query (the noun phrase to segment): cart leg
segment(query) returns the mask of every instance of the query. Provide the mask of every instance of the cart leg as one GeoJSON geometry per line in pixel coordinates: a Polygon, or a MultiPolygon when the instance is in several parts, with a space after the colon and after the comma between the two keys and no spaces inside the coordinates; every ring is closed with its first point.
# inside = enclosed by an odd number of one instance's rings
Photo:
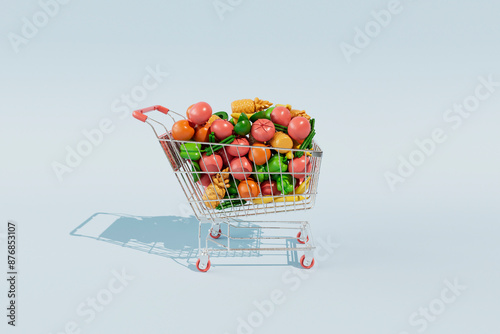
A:
{"type": "Polygon", "coordinates": [[[300,263],[303,268],[308,269],[312,268],[313,267],[315,262],[314,259],[313,255],[313,251],[309,250],[307,252],[306,250],[304,254],[300,259],[300,263]]]}
{"type": "Polygon", "coordinates": [[[212,222],[211,228],[210,229],[210,233],[209,233],[212,238],[217,239],[221,236],[221,228],[219,223],[217,222],[212,222]]]}
{"type": "Polygon", "coordinates": [[[203,250],[198,260],[197,261],[196,266],[199,271],[204,272],[208,271],[210,268],[211,263],[210,265],[209,255],[207,250],[203,250]]]}

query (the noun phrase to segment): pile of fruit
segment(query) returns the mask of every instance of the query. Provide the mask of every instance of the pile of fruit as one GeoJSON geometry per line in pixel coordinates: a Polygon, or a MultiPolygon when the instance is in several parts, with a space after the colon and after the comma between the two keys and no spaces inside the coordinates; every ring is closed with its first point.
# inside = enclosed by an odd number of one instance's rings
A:
{"type": "Polygon", "coordinates": [[[199,182],[206,188],[202,199],[207,207],[221,210],[245,204],[248,199],[257,204],[284,201],[298,201],[306,199],[301,195],[306,191],[310,177],[306,175],[312,168],[310,153],[301,151],[294,151],[290,149],[312,150],[312,140],[315,134],[315,121],[303,110],[292,109],[290,105],[273,105],[268,101],[256,99],[245,99],[232,102],[230,115],[223,111],[213,113],[210,105],[205,102],[201,102],[191,105],[186,111],[187,119],[175,122],[171,131],[173,139],[180,141],[180,155],[191,163],[194,182],[199,182]],[[219,144],[232,144],[228,146],[219,144]]]}

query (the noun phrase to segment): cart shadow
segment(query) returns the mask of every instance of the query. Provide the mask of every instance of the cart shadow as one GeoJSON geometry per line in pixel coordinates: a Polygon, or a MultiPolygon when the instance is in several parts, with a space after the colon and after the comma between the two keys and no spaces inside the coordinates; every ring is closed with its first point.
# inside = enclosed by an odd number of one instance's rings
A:
{"type": "MultiPolygon", "coordinates": [[[[199,222],[194,216],[187,217],[173,216],[137,216],[99,212],[94,214],[69,233],[73,236],[84,237],[125,247],[144,252],[169,258],[187,268],[197,272],[196,264],[198,257],[199,246],[198,242],[199,222]]],[[[219,258],[242,257],[258,257],[266,255],[257,250],[250,251],[229,251],[211,252],[210,256],[219,258]]],[[[268,266],[291,265],[300,267],[296,251],[287,251],[287,264],[254,264],[254,266],[268,266]]],[[[237,248],[259,248],[260,244],[259,239],[239,241],[236,245],[231,242],[231,246],[237,248]]],[[[260,229],[243,228],[238,236],[252,238],[257,237],[260,232],[260,229]]],[[[212,266],[253,266],[245,263],[216,264],[212,262],[212,266]]],[[[207,235],[210,223],[202,230],[202,235],[207,235]]],[[[241,222],[247,226],[257,226],[247,222],[241,222]]],[[[216,241],[224,243],[223,237],[216,241]]],[[[293,246],[293,242],[288,242],[288,247],[293,246]]],[[[204,239],[200,245],[204,248],[204,239]]],[[[210,247],[217,246],[211,244],[210,247]]]]}

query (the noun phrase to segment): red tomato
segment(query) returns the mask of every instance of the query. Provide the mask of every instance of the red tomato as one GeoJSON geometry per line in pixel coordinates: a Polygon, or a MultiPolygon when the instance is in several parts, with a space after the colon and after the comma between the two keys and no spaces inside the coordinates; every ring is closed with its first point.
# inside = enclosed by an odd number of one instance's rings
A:
{"type": "Polygon", "coordinates": [[[307,155],[303,155],[303,156],[299,158],[295,158],[289,161],[288,166],[288,172],[292,173],[292,176],[299,179],[305,178],[305,173],[309,173],[310,172],[312,168],[312,163],[311,165],[310,159],[307,155]]]}
{"type": "Polygon", "coordinates": [[[187,120],[181,120],[176,122],[175,122],[172,127],[172,135],[175,140],[179,140],[184,141],[190,140],[193,136],[195,132],[193,128],[192,128],[187,120]]]}
{"type": "Polygon", "coordinates": [[[231,171],[233,177],[239,180],[243,180],[247,178],[251,175],[252,170],[252,166],[248,159],[245,157],[237,157],[233,158],[230,164],[230,173],[231,171]]]}
{"type": "Polygon", "coordinates": [[[208,120],[212,114],[212,109],[210,105],[208,103],[204,102],[198,102],[188,108],[187,113],[188,119],[192,122],[199,125],[204,123],[208,121],[208,120]]]}
{"type": "MultiPolygon", "coordinates": [[[[226,148],[228,153],[235,157],[239,156],[241,157],[245,156],[248,152],[250,148],[248,147],[242,147],[240,148],[232,146],[227,146],[226,148]]],[[[249,145],[249,143],[247,139],[242,137],[243,138],[238,138],[234,140],[231,144],[232,145],[249,145]]]]}
{"type": "Polygon", "coordinates": [[[234,127],[229,121],[221,119],[216,119],[211,125],[211,131],[215,133],[215,135],[218,140],[222,140],[226,138],[232,134],[234,127]]]}
{"type": "Polygon", "coordinates": [[[223,167],[223,160],[221,156],[216,154],[211,154],[213,155],[207,156],[205,152],[199,161],[199,163],[201,170],[209,173],[209,175],[213,175],[219,172],[223,167]]]}
{"type": "Polygon", "coordinates": [[[275,107],[271,113],[271,121],[274,123],[279,124],[287,127],[291,119],[291,114],[287,107],[281,106],[277,106],[279,107],[275,107]]]}
{"type": "Polygon", "coordinates": [[[280,193],[277,187],[277,185],[276,181],[265,181],[261,183],[261,191],[263,196],[271,195],[275,196],[280,195],[280,193]]]}
{"type": "Polygon", "coordinates": [[[293,138],[294,140],[301,141],[305,139],[309,134],[311,130],[311,126],[309,121],[304,117],[299,116],[293,118],[288,125],[288,132],[289,136],[293,138]]]}
{"type": "Polygon", "coordinates": [[[273,137],[275,132],[275,128],[273,122],[267,119],[259,119],[253,123],[252,126],[251,130],[251,134],[257,141],[264,142],[271,140],[273,137]]]}
{"type": "Polygon", "coordinates": [[[212,181],[211,182],[211,177],[207,174],[202,174],[199,181],[198,182],[202,184],[205,188],[206,187],[210,185],[212,181]]]}
{"type": "Polygon", "coordinates": [[[216,152],[218,153],[215,153],[219,155],[222,157],[224,167],[229,167],[230,163],[234,157],[234,156],[228,153],[227,148],[228,147],[224,147],[220,150],[216,152]]]}

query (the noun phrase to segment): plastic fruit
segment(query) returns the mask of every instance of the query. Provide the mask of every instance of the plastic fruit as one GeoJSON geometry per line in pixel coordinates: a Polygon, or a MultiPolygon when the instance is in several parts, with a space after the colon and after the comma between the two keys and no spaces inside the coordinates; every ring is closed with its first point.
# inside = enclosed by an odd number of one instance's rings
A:
{"type": "Polygon", "coordinates": [[[297,141],[303,141],[309,134],[311,130],[311,126],[309,121],[304,117],[295,117],[292,119],[288,125],[288,135],[292,138],[297,141]]]}
{"type": "Polygon", "coordinates": [[[176,140],[186,141],[190,140],[193,136],[195,132],[193,128],[194,127],[191,127],[188,120],[180,120],[176,122],[175,122],[172,127],[172,137],[176,140]]]}
{"type": "Polygon", "coordinates": [[[193,142],[188,142],[190,143],[185,143],[181,144],[179,151],[182,158],[191,160],[195,161],[200,159],[201,155],[201,144],[193,142]]]}
{"type": "Polygon", "coordinates": [[[291,115],[290,110],[283,106],[278,106],[274,108],[274,109],[271,113],[271,121],[274,123],[279,124],[283,126],[288,126],[288,125],[291,120],[291,115]]]}
{"type": "Polygon", "coordinates": [[[228,116],[227,112],[223,111],[220,111],[213,114],[216,115],[222,119],[227,120],[228,120],[228,116]]]}
{"type": "Polygon", "coordinates": [[[220,119],[216,119],[211,125],[211,131],[215,133],[215,135],[218,140],[222,140],[226,138],[231,135],[232,135],[234,126],[228,121],[226,120],[220,119]]]}
{"type": "Polygon", "coordinates": [[[261,143],[255,143],[251,146],[253,146],[251,150],[248,155],[248,158],[252,161],[257,165],[262,165],[266,163],[269,159],[271,157],[271,153],[270,149],[258,148],[253,148],[254,147],[267,147],[267,146],[261,143]]]}
{"type": "Polygon", "coordinates": [[[263,196],[274,195],[272,196],[280,195],[280,193],[277,187],[277,185],[276,181],[265,181],[261,183],[261,191],[263,196]]]}
{"type": "Polygon", "coordinates": [[[250,176],[252,172],[252,166],[248,159],[245,157],[237,157],[233,158],[230,164],[230,171],[235,179],[242,180],[244,180],[250,176]]]}
{"type": "Polygon", "coordinates": [[[234,130],[236,134],[243,136],[247,135],[250,131],[252,126],[246,114],[245,113],[241,113],[241,114],[235,126],[234,125],[234,130]]]}
{"type": "Polygon", "coordinates": [[[221,156],[217,154],[213,154],[209,156],[207,156],[205,152],[199,161],[199,164],[202,171],[207,172],[208,172],[209,175],[213,175],[219,172],[223,167],[223,161],[221,156]]]}
{"type": "Polygon", "coordinates": [[[256,197],[259,195],[260,191],[258,184],[253,180],[250,178],[246,180],[239,183],[238,188],[238,192],[241,198],[245,198],[256,197]]]}
{"type": "Polygon", "coordinates": [[[292,173],[292,177],[300,179],[305,178],[306,174],[304,173],[308,173],[310,172],[312,168],[312,163],[311,165],[310,158],[306,155],[301,156],[303,157],[298,158],[294,158],[294,159],[289,161],[288,166],[288,172],[292,173]]]}
{"type": "Polygon", "coordinates": [[[224,147],[220,150],[216,152],[218,153],[215,153],[219,155],[222,157],[224,167],[229,167],[230,163],[234,157],[234,156],[228,153],[228,148],[230,147],[224,147]]]}
{"type": "Polygon", "coordinates": [[[202,126],[201,125],[197,126],[195,130],[195,134],[193,138],[193,140],[197,141],[198,142],[209,142],[210,126],[209,124],[206,124],[202,126]]]}
{"type": "Polygon", "coordinates": [[[264,142],[271,140],[273,137],[275,132],[275,128],[273,122],[267,119],[259,119],[255,122],[254,122],[251,128],[251,134],[257,141],[264,142]]]}
{"type": "Polygon", "coordinates": [[[280,153],[285,154],[290,151],[290,150],[293,146],[293,142],[291,138],[286,134],[282,132],[276,132],[270,142],[270,143],[273,148],[282,148],[280,149],[275,150],[280,153]]]}
{"type": "MultiPolygon", "coordinates": [[[[240,156],[242,157],[246,155],[249,152],[250,148],[248,147],[242,147],[240,148],[238,147],[229,146],[225,148],[229,154],[236,157],[240,156]]],[[[249,145],[248,139],[244,138],[237,138],[230,144],[235,145],[249,145]]]]}
{"type": "Polygon", "coordinates": [[[188,119],[192,122],[199,125],[206,123],[212,114],[212,109],[211,107],[208,103],[204,102],[198,102],[188,108],[187,113],[188,119]]]}
{"type": "Polygon", "coordinates": [[[211,177],[207,174],[201,174],[200,178],[198,182],[202,184],[205,188],[206,187],[211,184],[211,177]]]}

